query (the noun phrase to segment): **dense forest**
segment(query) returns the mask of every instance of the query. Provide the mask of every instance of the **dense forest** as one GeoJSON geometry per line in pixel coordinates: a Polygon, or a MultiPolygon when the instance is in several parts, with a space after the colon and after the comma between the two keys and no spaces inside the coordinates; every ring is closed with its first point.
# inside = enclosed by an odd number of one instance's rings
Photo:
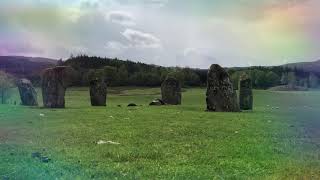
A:
{"type": "Polygon", "coordinates": [[[171,74],[181,81],[186,86],[198,86],[206,84],[206,70],[186,68],[170,67],[165,67],[137,62],[138,63],[127,60],[127,61],[116,59],[94,57],[90,57],[83,55],[80,56],[72,57],[64,62],[62,62],[62,65],[72,66],[75,70],[77,75],[75,85],[85,86],[89,84],[90,79],[96,76],[104,76],[109,86],[159,86],[168,74],[171,74]]]}
{"type": "MultiPolygon", "coordinates": [[[[199,69],[175,67],[165,67],[126,60],[120,60],[116,58],[112,59],[113,58],[90,57],[86,55],[80,55],[75,57],[71,56],[67,61],[59,61],[58,65],[65,65],[72,66],[75,71],[76,80],[74,83],[75,86],[88,86],[90,79],[98,77],[104,77],[109,86],[160,86],[165,77],[168,75],[174,76],[181,81],[184,87],[193,86],[206,86],[207,70],[205,69],[199,69]]],[[[288,85],[314,88],[318,86],[318,79],[319,75],[294,68],[291,68],[283,66],[275,66],[271,67],[259,67],[237,68],[229,68],[227,69],[235,88],[237,88],[239,76],[243,73],[247,73],[252,79],[253,87],[257,89],[265,89],[276,86],[283,85],[288,85]]]]}

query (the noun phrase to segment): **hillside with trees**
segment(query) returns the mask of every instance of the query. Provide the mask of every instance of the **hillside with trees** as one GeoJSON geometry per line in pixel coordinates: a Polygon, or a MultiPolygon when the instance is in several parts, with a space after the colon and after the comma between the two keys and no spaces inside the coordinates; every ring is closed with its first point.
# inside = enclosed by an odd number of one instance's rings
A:
{"type": "MultiPolygon", "coordinates": [[[[89,84],[89,80],[96,76],[104,76],[109,86],[160,86],[162,82],[167,75],[173,76],[180,80],[185,87],[192,86],[205,86],[207,77],[207,69],[199,69],[175,67],[165,67],[126,60],[113,59],[109,58],[91,57],[84,55],[73,57],[71,57],[62,64],[65,65],[71,66],[76,70],[77,74],[75,85],[78,86],[86,86],[89,84]]],[[[303,69],[293,68],[287,66],[257,67],[235,68],[228,68],[227,70],[231,77],[234,87],[237,88],[239,78],[242,73],[247,73],[252,79],[253,87],[257,89],[267,89],[276,86],[285,85],[298,86],[312,88],[317,88],[319,83],[319,75],[316,73],[304,71],[303,69]]]]}
{"type": "Polygon", "coordinates": [[[160,86],[162,82],[168,74],[171,74],[181,81],[186,86],[198,86],[205,85],[206,81],[206,70],[194,69],[189,68],[169,67],[165,67],[137,62],[134,62],[127,60],[126,61],[117,59],[95,57],[91,57],[84,55],[72,57],[65,61],[63,65],[71,66],[76,70],[77,74],[75,85],[85,86],[89,84],[89,80],[93,77],[99,75],[104,76],[109,86],[160,86]]]}
{"type": "MultiPolygon", "coordinates": [[[[115,58],[104,58],[93,56],[80,55],[72,56],[65,61],[59,60],[60,61],[44,58],[36,58],[13,56],[0,56],[0,70],[12,75],[17,78],[26,78],[31,80],[35,86],[39,86],[41,81],[41,72],[43,69],[57,65],[64,65],[73,67],[75,70],[75,77],[74,86],[88,86],[91,79],[97,76],[103,76],[109,86],[136,86],[155,87],[160,85],[167,75],[173,76],[181,81],[184,87],[198,86],[202,87],[206,86],[207,74],[207,69],[202,69],[174,67],[166,67],[127,60],[122,60],[115,58]]],[[[253,87],[257,89],[267,89],[276,86],[283,86],[311,88],[318,88],[320,73],[314,69],[309,67],[318,67],[317,64],[320,64],[320,60],[315,62],[309,62],[267,67],[263,66],[236,68],[227,68],[235,89],[237,89],[239,77],[243,73],[247,73],[251,78],[253,83],[253,87]]]]}
{"type": "Polygon", "coordinates": [[[0,71],[2,71],[10,74],[16,77],[21,78],[26,78],[31,80],[38,85],[39,85],[40,78],[40,74],[43,69],[54,66],[56,65],[57,61],[53,59],[37,57],[12,56],[0,56],[0,71]]]}
{"type": "Polygon", "coordinates": [[[289,68],[294,69],[294,68],[302,70],[306,72],[309,72],[317,74],[319,77],[320,73],[320,60],[316,60],[318,61],[308,62],[306,62],[292,63],[284,65],[284,66],[289,68]]]}

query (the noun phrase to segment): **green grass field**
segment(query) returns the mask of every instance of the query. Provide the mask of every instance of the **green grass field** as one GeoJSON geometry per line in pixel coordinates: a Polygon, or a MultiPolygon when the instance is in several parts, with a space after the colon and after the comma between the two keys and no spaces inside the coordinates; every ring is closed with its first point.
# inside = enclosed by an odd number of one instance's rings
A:
{"type": "Polygon", "coordinates": [[[183,94],[183,106],[148,107],[148,103],[153,99],[160,96],[159,88],[152,89],[148,88],[115,88],[110,90],[107,107],[91,107],[87,88],[72,88],[67,91],[66,100],[67,109],[49,109],[24,107],[17,105],[0,105],[0,178],[7,179],[320,179],[320,110],[320,92],[282,92],[254,91],[255,100],[254,111],[238,113],[219,113],[205,112],[205,89],[187,89],[183,94]],[[38,152],[52,160],[48,163],[41,162],[38,158],[32,157],[33,152],[38,152]],[[132,102],[142,106],[130,108],[125,106],[132,102]],[[110,141],[118,143],[96,144],[101,140],[106,142],[110,141]]]}

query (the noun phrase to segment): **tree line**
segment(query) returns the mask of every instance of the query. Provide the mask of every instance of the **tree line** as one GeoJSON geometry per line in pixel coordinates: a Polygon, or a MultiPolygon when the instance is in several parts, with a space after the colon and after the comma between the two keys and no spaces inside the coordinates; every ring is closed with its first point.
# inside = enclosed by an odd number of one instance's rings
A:
{"type": "Polygon", "coordinates": [[[251,77],[253,88],[258,89],[266,89],[277,86],[303,87],[304,89],[311,88],[317,88],[319,85],[319,75],[315,73],[311,72],[306,72],[300,69],[295,68],[291,68],[283,66],[276,66],[272,67],[257,67],[239,68],[241,69],[234,68],[229,70],[229,74],[231,75],[231,79],[234,87],[237,88],[238,86],[238,81],[241,74],[244,73],[248,74],[251,77]]]}
{"type": "MultiPolygon", "coordinates": [[[[73,86],[89,86],[90,80],[103,77],[109,86],[132,86],[155,87],[160,86],[161,84],[168,75],[174,77],[180,81],[183,87],[202,87],[206,86],[207,76],[207,69],[201,69],[174,67],[165,67],[126,60],[120,60],[116,58],[103,58],[94,56],[92,57],[85,55],[80,55],[76,56],[72,56],[65,61],[59,60],[57,64],[58,65],[72,66],[74,70],[74,77],[73,86]]],[[[246,73],[251,77],[253,88],[258,89],[267,89],[271,87],[283,85],[304,87],[307,88],[317,88],[319,85],[319,74],[304,71],[300,69],[282,66],[266,67],[259,67],[235,68],[226,68],[229,74],[234,88],[237,90],[239,78],[242,73],[246,73]]],[[[15,77],[0,70],[0,103],[5,103],[10,94],[10,90],[15,86],[15,77]]],[[[35,86],[41,86],[41,75],[37,74],[29,78],[35,86]]]]}
{"type": "Polygon", "coordinates": [[[203,86],[206,82],[206,70],[186,68],[174,67],[164,67],[155,65],[151,65],[139,62],[133,62],[128,60],[124,61],[116,58],[113,59],[109,58],[91,57],[84,55],[80,55],[75,57],[71,57],[67,60],[65,62],[61,62],[61,65],[72,66],[76,73],[76,80],[74,84],[76,86],[85,86],[89,85],[90,80],[98,76],[104,76],[106,81],[109,86],[144,86],[149,87],[160,86],[162,82],[166,77],[167,75],[171,75],[175,77],[182,82],[184,86],[203,86]]]}
{"type": "MultiPolygon", "coordinates": [[[[145,86],[147,87],[160,86],[167,75],[173,76],[182,82],[183,87],[206,86],[207,76],[207,69],[197,69],[186,67],[187,68],[175,67],[165,67],[126,60],[126,61],[113,58],[90,57],[86,55],[78,55],[80,56],[71,57],[63,63],[61,60],[61,65],[65,65],[73,67],[77,73],[75,84],[77,86],[88,86],[90,79],[100,76],[104,76],[109,86],[145,86]]],[[[257,89],[267,89],[271,87],[290,84],[296,86],[301,86],[314,88],[317,87],[319,83],[318,79],[319,75],[301,70],[296,68],[291,68],[283,66],[266,67],[260,66],[255,67],[241,68],[228,68],[227,70],[231,78],[234,87],[237,88],[239,78],[242,73],[247,73],[251,78],[253,83],[253,87],[257,89]]]]}

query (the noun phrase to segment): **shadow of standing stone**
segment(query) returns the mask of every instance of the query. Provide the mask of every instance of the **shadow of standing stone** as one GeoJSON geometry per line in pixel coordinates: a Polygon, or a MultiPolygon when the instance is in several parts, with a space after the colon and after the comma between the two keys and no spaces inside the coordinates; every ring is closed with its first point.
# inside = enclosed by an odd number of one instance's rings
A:
{"type": "Polygon", "coordinates": [[[252,83],[251,78],[246,74],[245,73],[240,76],[239,85],[239,101],[240,109],[243,110],[252,110],[253,108],[253,100],[252,83]]]}
{"type": "Polygon", "coordinates": [[[240,112],[240,110],[238,102],[236,93],[234,90],[228,74],[222,67],[216,64],[212,64],[208,72],[207,79],[207,90],[206,95],[207,111],[222,112],[240,112]]]}
{"type": "Polygon", "coordinates": [[[18,87],[21,101],[21,104],[25,106],[38,106],[37,98],[37,94],[31,82],[27,79],[20,79],[18,83],[18,87]]]}
{"type": "Polygon", "coordinates": [[[45,108],[65,108],[65,93],[66,89],[71,82],[70,82],[72,78],[72,68],[68,66],[56,66],[58,67],[50,68],[46,69],[43,74],[42,79],[42,88],[43,104],[45,108]]]}
{"type": "Polygon", "coordinates": [[[162,100],[165,104],[174,105],[180,105],[181,103],[181,86],[180,82],[176,79],[172,77],[167,77],[164,82],[163,82],[161,86],[162,100]]]}
{"type": "Polygon", "coordinates": [[[90,82],[90,93],[91,105],[94,106],[106,106],[107,90],[107,84],[102,80],[93,80],[91,81],[90,82]]]}

